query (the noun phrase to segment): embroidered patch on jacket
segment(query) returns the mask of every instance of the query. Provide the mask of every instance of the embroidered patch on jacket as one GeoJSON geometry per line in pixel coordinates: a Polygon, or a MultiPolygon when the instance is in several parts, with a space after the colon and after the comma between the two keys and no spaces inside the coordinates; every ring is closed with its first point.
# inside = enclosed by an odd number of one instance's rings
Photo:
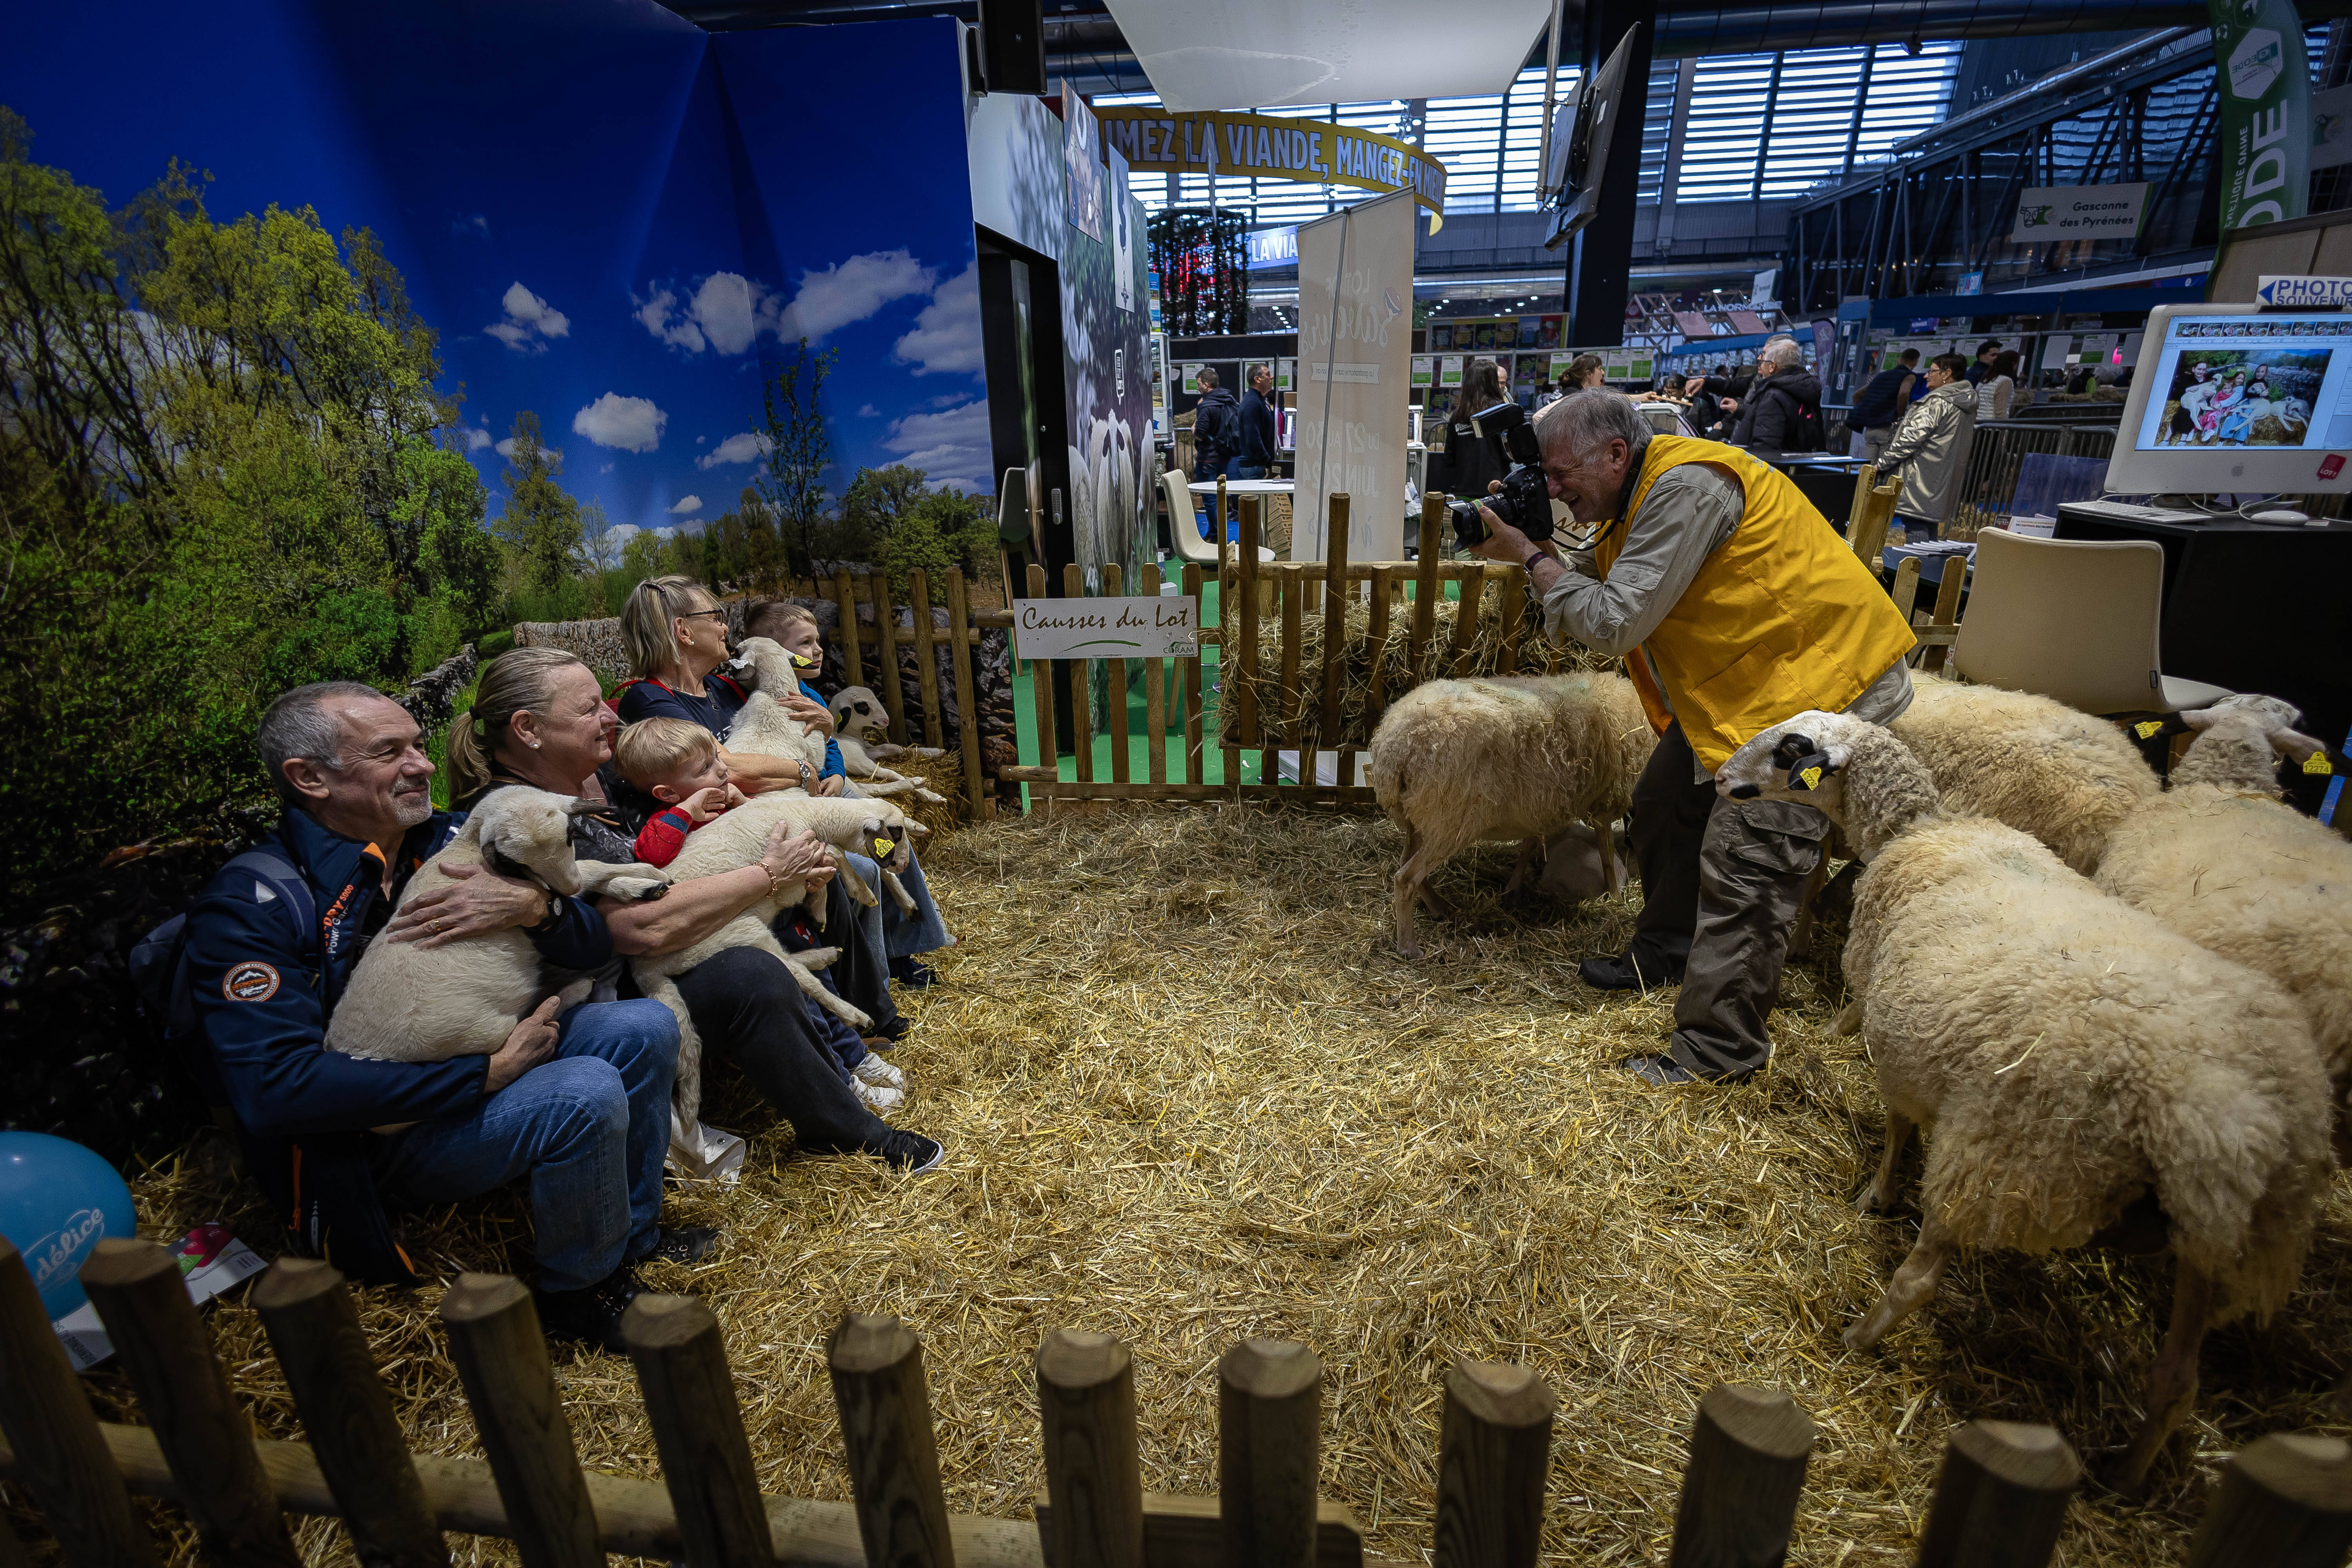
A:
{"type": "Polygon", "coordinates": [[[225,973],[221,990],[226,1000],[257,1003],[268,1001],[277,994],[280,984],[280,974],[272,965],[257,961],[245,961],[233,965],[225,973]]]}

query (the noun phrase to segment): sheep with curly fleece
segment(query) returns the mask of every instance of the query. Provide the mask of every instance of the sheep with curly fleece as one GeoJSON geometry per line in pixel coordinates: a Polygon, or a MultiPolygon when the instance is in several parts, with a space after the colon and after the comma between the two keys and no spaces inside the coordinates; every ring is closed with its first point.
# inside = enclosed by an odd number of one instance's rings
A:
{"type": "Polygon", "coordinates": [[[2198,735],[2173,771],[2171,789],[2125,818],[2112,832],[2095,879],[2100,887],[2209,951],[2271,976],[2301,1004],[2339,1103],[2352,1072],[2352,843],[2281,801],[2276,784],[2277,757],[2329,766],[2323,742],[2296,730],[2299,710],[2276,698],[2242,694],[2179,716],[2198,735]]]}
{"type": "MultiPolygon", "coordinates": [[[[1393,880],[1392,907],[1398,952],[1409,959],[1423,956],[1412,926],[1416,900],[1443,916],[1448,909],[1426,881],[1447,858],[1481,839],[1514,839],[1538,848],[1579,820],[1593,824],[1601,865],[1614,866],[1612,824],[1629,808],[1633,786],[1657,742],[1632,683],[1621,675],[1581,671],[1570,675],[1435,680],[1412,688],[1388,709],[1371,737],[1367,772],[1380,805],[1406,834],[1406,856],[1393,880]]],[[[1526,847],[1507,891],[1517,891],[1534,858],[1526,847]]]]}
{"type": "MultiPolygon", "coordinates": [[[[324,1037],[328,1048],[360,1058],[395,1061],[436,1061],[464,1054],[491,1055],[551,991],[541,958],[522,931],[510,928],[432,947],[379,940],[371,942],[339,1000],[324,1037]]],[[[469,815],[455,837],[410,877],[398,903],[450,881],[443,868],[487,866],[499,874],[528,879],[563,897],[600,896],[633,900],[659,898],[670,885],[668,875],[651,865],[577,860],[568,839],[572,816],[602,810],[600,804],[519,785],[491,791],[469,815]]],[[[574,979],[560,990],[566,1007],[586,999],[591,980],[574,979]]]]}
{"type": "Polygon", "coordinates": [[[1929,1128],[1918,1239],[1875,1307],[1844,1335],[1849,1347],[1866,1349],[1931,1297],[1947,1259],[1961,1246],[2040,1253],[2084,1245],[2152,1205],[2168,1228],[2178,1268],[2170,1324],[2150,1378],[2146,1419],[2116,1469],[2118,1489],[2135,1493],[2167,1438],[2194,1405],[2199,1352],[2209,1327],[2246,1312],[2264,1320],[2284,1302],[2299,1273],[2331,1172],[2325,1079],[2300,1009],[2274,981],[2212,953],[2091,885],[2032,837],[1990,819],[1947,811],[1927,769],[1886,729],[1815,710],[1772,727],[1745,744],[1717,774],[1724,797],[1802,800],[1837,820],[1864,863],[1844,959],[1887,1114],[1886,1151],[1861,1204],[1866,1213],[1891,1204],[1902,1149],[1915,1128],[1929,1128]]]}
{"type": "Polygon", "coordinates": [[[1888,728],[1932,773],[1946,805],[1958,813],[1988,816],[2031,834],[2053,849],[2070,868],[2087,876],[2095,870],[2107,837],[2119,821],[2159,795],[2163,785],[2128,738],[2115,724],[2039,695],[1914,676],[1914,701],[1888,728]]]}

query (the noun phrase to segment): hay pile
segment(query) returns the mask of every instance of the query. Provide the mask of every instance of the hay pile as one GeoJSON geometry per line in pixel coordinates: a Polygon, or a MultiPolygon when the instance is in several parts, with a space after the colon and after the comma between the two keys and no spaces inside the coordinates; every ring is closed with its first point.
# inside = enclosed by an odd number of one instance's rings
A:
{"type": "MultiPolygon", "coordinates": [[[[1346,608],[1342,649],[1341,721],[1338,736],[1322,736],[1320,712],[1325,622],[1319,608],[1302,616],[1297,687],[1284,686],[1280,617],[1261,616],[1255,675],[1262,729],[1269,730],[1304,699],[1300,745],[1325,748],[1368,745],[1373,725],[1368,721],[1372,676],[1376,665],[1386,668],[1385,690],[1391,699],[1422,681],[1447,672],[1438,668],[1451,649],[1461,606],[1455,599],[1439,598],[1433,604],[1432,634],[1423,647],[1418,673],[1412,657],[1412,605],[1404,599],[1392,603],[1383,642],[1376,648],[1370,644],[1370,605],[1352,601],[1346,608]]],[[[1539,604],[1523,603],[1515,674],[1536,675],[1613,667],[1616,662],[1570,640],[1552,643],[1543,636],[1539,604]]],[[[1491,583],[1482,594],[1462,675],[1491,675],[1499,671],[1505,642],[1501,593],[1491,583]]],[[[1221,734],[1223,744],[1235,744],[1234,694],[1246,672],[1239,655],[1237,615],[1227,614],[1224,623],[1235,642],[1221,650],[1221,734]]]]}
{"type": "MultiPolygon", "coordinates": [[[[1462,917],[1427,929],[1434,958],[1415,967],[1394,958],[1381,931],[1398,837],[1377,819],[1165,806],[968,828],[927,853],[931,882],[961,938],[899,1057],[916,1089],[908,1123],[949,1142],[948,1169],[909,1181],[856,1159],[794,1160],[787,1130],[720,1068],[710,1118],[751,1136],[748,1174],[732,1193],[672,1199],[671,1218],[727,1227],[715,1262],[652,1278],[706,1296],[724,1323],[763,1487],[796,1496],[848,1496],[820,1344],[845,1308],[903,1313],[921,1335],[951,1507],[1019,1518],[1043,1485],[1030,1359],[1044,1330],[1065,1324],[1119,1334],[1136,1352],[1146,1486],[1197,1494],[1215,1486],[1215,1357],[1249,1332],[1307,1340],[1326,1362],[1321,1488],[1356,1511],[1377,1553],[1418,1563],[1430,1540],[1441,1371],[1455,1354],[1529,1363],[1559,1397],[1545,1541],[1552,1563],[1661,1563],[1696,1400],[1717,1379],[1785,1388],[1822,1425],[1790,1563],[1817,1568],[1910,1563],[1947,1433],[1973,1415],[2053,1423],[2093,1462],[2128,1438],[2169,1291],[2167,1265],[2106,1255],[1957,1260],[1934,1300],[1869,1355],[1844,1352],[1837,1332],[1872,1300],[1916,1234],[1915,1215],[1864,1222],[1850,1204],[1876,1152],[1878,1105],[1856,1043],[1830,1037],[1838,986],[1819,963],[1787,971],[1773,1070],[1745,1089],[1646,1091],[1612,1064],[1664,1038],[1672,996],[1601,997],[1575,983],[1573,961],[1626,941],[1634,906],[1623,900],[1521,920],[1495,900],[1513,852],[1493,845],[1440,874],[1462,917]]],[[[2196,1413],[2157,1472],[2151,1507],[2095,1496],[2074,1503],[2060,1561],[2078,1568],[2177,1562],[2221,1457],[2264,1431],[2330,1425],[2324,1403],[2352,1325],[2352,1211],[2339,1197],[2325,1217],[2302,1290],[2270,1331],[2233,1326],[2209,1340],[2196,1413]]],[[[368,1292],[362,1314],[415,1447],[453,1456],[479,1452],[426,1292],[368,1292]]],[[[649,1476],[655,1449],[625,1362],[559,1352],[557,1371],[585,1463],[649,1476]]],[[[512,1194],[413,1224],[410,1247],[426,1269],[529,1268],[527,1215],[512,1194]]],[[[203,1149],[138,1183],[142,1219],[159,1229],[224,1215],[257,1241],[268,1226],[203,1149]]],[[[283,1384],[252,1311],[232,1305],[213,1314],[215,1340],[263,1429],[296,1435],[283,1384]]],[[[313,1561],[349,1561],[338,1526],[304,1531],[313,1561]]],[[[512,1560],[505,1547],[456,1538],[459,1562],[512,1560]]],[[[120,1374],[95,1379],[103,1399],[124,1403],[120,1374]]]]}

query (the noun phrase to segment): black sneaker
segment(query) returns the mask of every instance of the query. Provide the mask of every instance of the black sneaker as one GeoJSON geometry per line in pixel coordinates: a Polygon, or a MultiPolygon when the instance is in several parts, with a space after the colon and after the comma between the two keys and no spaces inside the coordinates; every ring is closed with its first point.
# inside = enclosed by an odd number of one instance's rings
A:
{"type": "Polygon", "coordinates": [[[889,973],[893,981],[914,989],[927,989],[936,983],[937,975],[932,970],[911,958],[892,957],[889,961],[889,973]]]}
{"type": "Polygon", "coordinates": [[[1710,1077],[1692,1071],[1667,1054],[1635,1055],[1623,1060],[1620,1065],[1654,1087],[1670,1087],[1696,1083],[1727,1085],[1743,1083],[1753,1074],[1748,1070],[1710,1077]]]}
{"type": "Polygon", "coordinates": [[[944,1146],[938,1142],[910,1131],[893,1130],[885,1138],[879,1148],[869,1151],[901,1173],[912,1175],[926,1173],[940,1167],[944,1162],[944,1146]]]}
{"type": "Polygon", "coordinates": [[[662,1227],[655,1247],[635,1261],[659,1261],[685,1265],[698,1262],[715,1249],[721,1234],[716,1227],[662,1227]]]}
{"type": "Polygon", "coordinates": [[[1664,963],[1643,963],[1630,950],[1627,953],[1587,959],[1579,963],[1579,978],[1589,986],[1601,991],[1641,991],[1680,983],[1682,975],[1681,966],[1664,963]]]}
{"type": "Polygon", "coordinates": [[[615,1353],[625,1353],[620,1323],[626,1308],[644,1290],[630,1264],[625,1264],[594,1286],[571,1290],[533,1289],[542,1331],[551,1339],[569,1341],[615,1353]]]}

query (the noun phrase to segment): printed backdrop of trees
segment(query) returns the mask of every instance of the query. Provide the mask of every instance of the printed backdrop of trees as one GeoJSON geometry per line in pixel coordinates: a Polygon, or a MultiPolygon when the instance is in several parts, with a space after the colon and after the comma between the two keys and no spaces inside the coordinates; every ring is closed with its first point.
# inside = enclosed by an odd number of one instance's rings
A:
{"type": "Polygon", "coordinates": [[[801,346],[770,369],[762,407],[746,414],[766,451],[765,473],[699,535],[625,533],[563,489],[562,464],[530,412],[515,418],[501,496],[491,497],[457,436],[461,392],[443,385],[436,339],[367,229],[329,234],[310,208],[216,219],[205,208],[203,178],[179,164],[119,210],[62,170],[36,163],[25,121],[0,107],[0,798],[11,827],[0,854],[0,909],[37,908],[43,886],[118,846],[172,837],[268,797],[250,742],[261,710],[278,692],[310,680],[349,678],[396,690],[472,640],[494,653],[513,621],[607,616],[644,576],[684,571],[724,592],[774,592],[836,560],[871,561],[903,594],[911,569],[992,568],[996,536],[983,504],[902,465],[859,470],[834,501],[821,392],[831,357],[801,346]]]}

